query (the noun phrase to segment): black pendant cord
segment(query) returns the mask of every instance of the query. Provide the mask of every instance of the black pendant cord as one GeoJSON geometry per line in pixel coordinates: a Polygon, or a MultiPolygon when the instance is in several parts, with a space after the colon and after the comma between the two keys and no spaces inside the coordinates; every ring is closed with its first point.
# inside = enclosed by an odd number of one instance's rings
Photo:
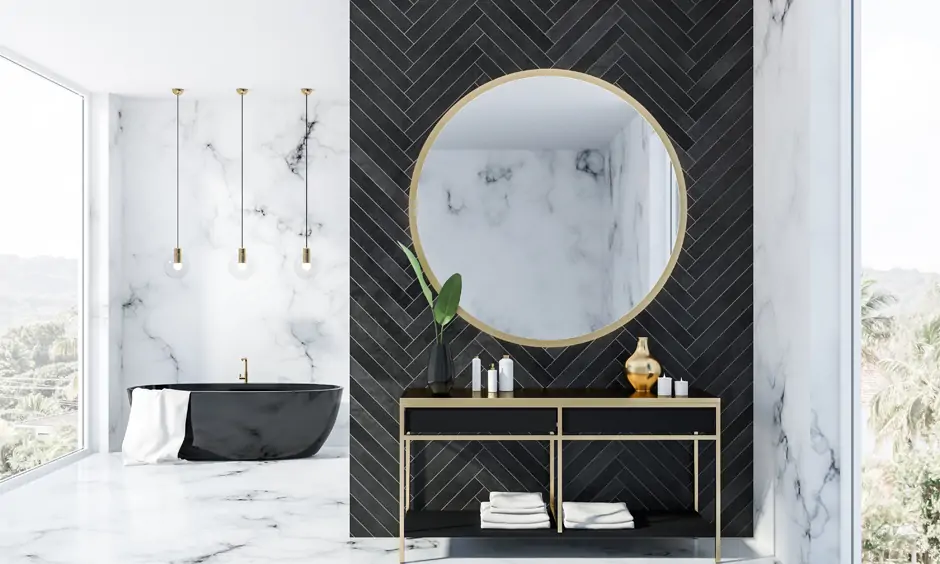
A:
{"type": "Polygon", "coordinates": [[[241,205],[241,226],[240,228],[241,232],[240,247],[244,249],[244,94],[241,97],[241,173],[241,205]]]}
{"type": "Polygon", "coordinates": [[[304,234],[305,240],[304,247],[308,248],[309,224],[308,226],[309,216],[308,208],[309,188],[309,170],[308,153],[309,121],[308,115],[309,111],[309,95],[305,95],[305,123],[304,132],[305,136],[304,141],[304,159],[305,171],[304,175],[305,183],[305,225],[304,234]]]}
{"type": "Polygon", "coordinates": [[[180,248],[180,176],[179,155],[180,151],[179,147],[180,125],[180,120],[179,116],[180,112],[180,97],[178,94],[176,97],[176,179],[176,248],[180,248]]]}

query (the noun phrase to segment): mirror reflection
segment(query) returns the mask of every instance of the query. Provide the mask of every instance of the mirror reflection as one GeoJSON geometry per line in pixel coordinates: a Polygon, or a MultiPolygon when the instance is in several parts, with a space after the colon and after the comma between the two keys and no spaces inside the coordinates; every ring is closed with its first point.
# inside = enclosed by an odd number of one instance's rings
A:
{"type": "Polygon", "coordinates": [[[505,81],[476,91],[445,116],[430,137],[415,172],[412,197],[412,234],[426,270],[435,286],[457,271],[463,276],[462,315],[478,327],[498,337],[525,344],[559,345],[597,337],[594,333],[622,325],[643,306],[674,264],[684,209],[684,190],[678,182],[671,153],[654,125],[621,92],[572,76],[544,74],[505,81]]]}

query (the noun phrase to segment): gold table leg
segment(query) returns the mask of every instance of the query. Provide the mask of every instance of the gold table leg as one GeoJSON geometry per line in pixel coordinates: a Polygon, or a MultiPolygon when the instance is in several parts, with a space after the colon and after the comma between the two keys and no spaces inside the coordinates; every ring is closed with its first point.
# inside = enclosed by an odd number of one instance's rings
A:
{"type": "Polygon", "coordinates": [[[549,506],[554,513],[555,509],[555,440],[549,440],[549,480],[550,484],[549,493],[550,500],[549,501],[549,506]]]}
{"type": "Polygon", "coordinates": [[[694,449],[693,454],[693,469],[694,491],[694,508],[697,513],[699,510],[699,442],[696,438],[693,442],[694,449]]]}
{"type": "Polygon", "coordinates": [[[404,490],[406,486],[405,471],[406,466],[405,453],[405,447],[406,441],[404,433],[404,416],[405,410],[403,406],[400,406],[399,422],[400,426],[399,471],[399,527],[400,531],[399,556],[399,563],[405,562],[405,532],[404,528],[405,512],[405,497],[404,490]]]}
{"type": "Polygon", "coordinates": [[[716,467],[715,504],[715,562],[721,562],[721,473],[721,414],[720,405],[716,407],[716,416],[715,463],[716,467]]]}
{"type": "Polygon", "coordinates": [[[411,442],[410,440],[405,440],[405,509],[410,511],[410,482],[411,442]]]}
{"type": "Polygon", "coordinates": [[[563,443],[562,439],[563,433],[562,407],[557,408],[557,456],[557,495],[555,500],[557,532],[562,534],[563,528],[563,514],[562,510],[563,502],[563,443]]]}

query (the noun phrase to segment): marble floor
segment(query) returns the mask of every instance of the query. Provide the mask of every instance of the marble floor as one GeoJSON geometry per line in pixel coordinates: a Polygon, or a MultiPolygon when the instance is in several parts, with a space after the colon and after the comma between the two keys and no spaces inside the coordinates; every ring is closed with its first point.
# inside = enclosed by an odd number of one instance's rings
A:
{"type": "MultiPolygon", "coordinates": [[[[376,564],[397,562],[397,539],[348,539],[348,492],[349,460],[345,449],[329,448],[312,459],[267,463],[243,462],[124,467],[119,455],[96,454],[0,496],[0,564],[209,564],[324,563],[376,564]]],[[[670,545],[575,544],[478,541],[450,542],[430,539],[408,542],[407,562],[439,561],[454,564],[489,562],[523,563],[550,560],[553,564],[622,562],[653,563],[684,564],[710,562],[711,542],[670,545]]],[[[754,559],[741,543],[725,542],[726,562],[769,563],[774,561],[754,559]]]]}

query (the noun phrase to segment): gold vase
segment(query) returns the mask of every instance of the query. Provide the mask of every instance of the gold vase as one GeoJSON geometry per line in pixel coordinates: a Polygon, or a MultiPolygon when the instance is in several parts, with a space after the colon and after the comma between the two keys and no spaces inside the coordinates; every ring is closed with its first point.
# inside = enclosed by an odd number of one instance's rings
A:
{"type": "Polygon", "coordinates": [[[637,392],[649,392],[656,383],[662,371],[660,363],[650,355],[647,337],[640,337],[635,351],[625,362],[624,369],[627,380],[637,392]]]}

